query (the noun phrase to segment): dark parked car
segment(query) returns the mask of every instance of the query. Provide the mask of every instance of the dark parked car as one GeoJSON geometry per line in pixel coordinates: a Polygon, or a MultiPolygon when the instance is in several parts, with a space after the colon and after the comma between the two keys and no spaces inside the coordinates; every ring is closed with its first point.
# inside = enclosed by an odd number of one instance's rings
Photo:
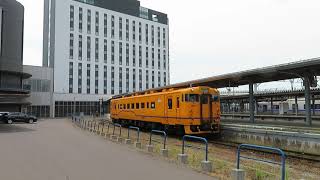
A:
{"type": "Polygon", "coordinates": [[[8,113],[5,117],[5,122],[9,124],[12,124],[14,122],[23,122],[33,124],[31,123],[37,122],[37,118],[35,116],[31,116],[24,113],[16,112],[11,112],[13,113],[8,113]]]}
{"type": "Polygon", "coordinates": [[[6,118],[9,113],[10,112],[0,112],[0,121],[1,121],[5,122],[6,120],[6,118]]]}

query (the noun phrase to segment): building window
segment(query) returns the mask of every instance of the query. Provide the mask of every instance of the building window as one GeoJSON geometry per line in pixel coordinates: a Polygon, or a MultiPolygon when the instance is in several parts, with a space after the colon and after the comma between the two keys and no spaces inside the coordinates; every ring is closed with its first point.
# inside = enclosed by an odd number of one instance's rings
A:
{"type": "Polygon", "coordinates": [[[82,58],[82,35],[79,35],[79,40],[78,47],[79,45],[78,50],[78,60],[80,60],[81,62],[82,58]]]}
{"type": "Polygon", "coordinates": [[[139,69],[139,91],[142,91],[142,71],[143,70],[139,69]]]}
{"type": "Polygon", "coordinates": [[[95,15],[95,33],[98,37],[99,33],[99,12],[96,12],[95,15]]]}
{"type": "Polygon", "coordinates": [[[122,65],[122,57],[123,57],[122,53],[123,51],[122,42],[119,42],[119,65],[122,65]]]}
{"type": "Polygon", "coordinates": [[[133,55],[132,53],[132,62],[133,64],[131,65],[136,66],[136,47],[134,44],[133,46],[132,49],[133,47],[132,51],[133,55]]]}
{"type": "Polygon", "coordinates": [[[161,87],[161,74],[159,70],[158,75],[158,87],[161,87]]]}
{"type": "Polygon", "coordinates": [[[132,73],[133,83],[132,81],[133,85],[133,92],[137,91],[136,90],[136,69],[133,69],[133,75],[132,73]]]}
{"type": "Polygon", "coordinates": [[[142,41],[142,25],[140,21],[139,23],[139,42],[141,45],[142,41]]]}
{"type": "Polygon", "coordinates": [[[134,43],[136,40],[136,26],[135,21],[132,21],[132,39],[134,43]]]}
{"type": "Polygon", "coordinates": [[[158,47],[162,46],[161,45],[161,41],[160,37],[161,37],[160,27],[158,27],[157,30],[157,37],[158,47]]]}
{"type": "Polygon", "coordinates": [[[99,66],[97,65],[95,65],[95,94],[98,94],[98,90],[99,84],[98,85],[99,75],[99,66]]]}
{"type": "Polygon", "coordinates": [[[88,10],[87,13],[87,33],[90,34],[91,34],[91,10],[88,10]]]}
{"type": "Polygon", "coordinates": [[[142,67],[142,48],[143,47],[139,46],[139,67],[142,67]]]}
{"type": "Polygon", "coordinates": [[[78,94],[81,94],[82,92],[82,63],[79,63],[78,66],[78,94]]]}
{"type": "Polygon", "coordinates": [[[122,78],[122,67],[119,67],[119,94],[122,94],[122,81],[123,83],[122,78]]]}
{"type": "Polygon", "coordinates": [[[161,66],[161,53],[159,48],[158,50],[158,70],[160,70],[161,66]]]}
{"type": "Polygon", "coordinates": [[[126,68],[126,91],[128,94],[129,90],[129,68],[126,68]]]}
{"type": "Polygon", "coordinates": [[[73,62],[69,62],[69,93],[73,93],[73,62]]]}
{"type": "Polygon", "coordinates": [[[149,89],[149,72],[150,71],[146,70],[146,89],[149,89]]]}
{"type": "Polygon", "coordinates": [[[126,19],[126,41],[129,41],[129,21],[130,20],[126,19]]]}
{"type": "Polygon", "coordinates": [[[95,62],[99,62],[99,39],[97,38],[95,38],[95,62]]]}
{"type": "Polygon", "coordinates": [[[107,94],[107,66],[104,66],[104,94],[107,94]]]}
{"type": "Polygon", "coordinates": [[[107,25],[108,21],[107,18],[107,14],[104,14],[104,37],[107,37],[107,25]]]}
{"type": "Polygon", "coordinates": [[[155,74],[153,70],[152,73],[152,88],[155,88],[155,74]]]}
{"type": "Polygon", "coordinates": [[[104,63],[107,63],[107,41],[105,38],[104,43],[104,63]]]}
{"type": "Polygon", "coordinates": [[[91,73],[91,69],[90,64],[87,64],[87,94],[90,94],[90,88],[91,82],[90,84],[91,73]]]}
{"type": "Polygon", "coordinates": [[[79,32],[82,33],[83,27],[83,10],[80,6],[79,11],[79,32]]]}
{"type": "Polygon", "coordinates": [[[149,64],[149,50],[147,46],[146,48],[146,68],[148,68],[149,64]]]}
{"type": "Polygon", "coordinates": [[[122,40],[122,19],[120,16],[119,21],[119,40],[122,40]]]}
{"type": "Polygon", "coordinates": [[[164,72],[164,86],[168,85],[167,84],[166,72],[164,72]]]}
{"type": "Polygon", "coordinates": [[[70,6],[70,31],[74,31],[74,6],[70,6]]]}
{"type": "Polygon", "coordinates": [[[167,29],[163,28],[163,46],[165,49],[166,45],[166,30],[167,29]]]}
{"type": "Polygon", "coordinates": [[[90,61],[91,59],[91,39],[89,35],[87,38],[87,61],[90,61]]]}
{"type": "Polygon", "coordinates": [[[111,67],[111,93],[112,95],[115,94],[114,90],[114,86],[115,84],[114,82],[115,78],[114,80],[115,76],[114,67],[111,67]]]}
{"type": "Polygon", "coordinates": [[[166,50],[164,50],[163,53],[163,69],[166,70],[167,69],[166,60],[166,50]]]}
{"type": "Polygon", "coordinates": [[[111,43],[111,63],[114,64],[114,59],[115,59],[114,55],[115,51],[115,45],[113,40],[111,43]]]}
{"type": "Polygon", "coordinates": [[[152,49],[152,69],[154,69],[154,66],[155,62],[154,64],[155,52],[153,47],[152,49]]]}
{"type": "Polygon", "coordinates": [[[74,50],[74,35],[72,34],[70,34],[69,50],[69,58],[72,59],[73,59],[73,56],[74,52],[73,54],[74,50]]]}
{"type": "Polygon", "coordinates": [[[151,38],[152,42],[151,43],[153,47],[154,45],[154,26],[152,24],[151,29],[151,38]]]}
{"type": "Polygon", "coordinates": [[[111,19],[111,38],[115,38],[114,37],[115,31],[114,33],[115,27],[114,16],[112,16],[111,19]]]}
{"type": "Polygon", "coordinates": [[[146,39],[146,43],[148,46],[148,40],[149,42],[148,36],[148,32],[149,32],[148,28],[148,24],[146,24],[145,27],[145,33],[146,39]]]}
{"type": "Polygon", "coordinates": [[[126,43],[126,66],[129,66],[129,45],[130,44],[126,43]]]}

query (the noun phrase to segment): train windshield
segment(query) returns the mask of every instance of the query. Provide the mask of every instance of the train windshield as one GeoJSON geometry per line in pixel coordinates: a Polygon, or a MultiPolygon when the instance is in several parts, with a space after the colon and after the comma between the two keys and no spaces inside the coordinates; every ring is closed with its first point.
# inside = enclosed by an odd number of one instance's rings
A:
{"type": "Polygon", "coordinates": [[[185,97],[185,101],[188,102],[199,102],[199,95],[197,94],[186,94],[185,97]]]}

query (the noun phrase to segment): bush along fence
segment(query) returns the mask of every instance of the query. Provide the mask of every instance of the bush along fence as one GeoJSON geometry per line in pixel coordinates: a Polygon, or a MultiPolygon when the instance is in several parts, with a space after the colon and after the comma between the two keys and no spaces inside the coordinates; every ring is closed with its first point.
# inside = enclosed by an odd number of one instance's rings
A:
{"type": "MultiPolygon", "coordinates": [[[[286,155],[281,149],[270,147],[264,146],[260,146],[248,144],[242,144],[238,146],[236,156],[236,168],[232,170],[231,175],[231,179],[236,180],[242,180],[246,179],[245,170],[241,169],[241,159],[246,159],[262,163],[263,164],[268,164],[279,165],[281,168],[280,174],[279,176],[281,180],[286,180],[286,155]],[[260,152],[265,152],[274,153],[280,156],[280,162],[272,160],[268,160],[251,156],[247,154],[246,156],[241,154],[241,151],[246,149],[247,150],[252,150],[260,152]]],[[[142,149],[142,144],[140,138],[140,133],[141,131],[139,127],[130,126],[125,129],[119,124],[106,121],[85,120],[85,119],[78,117],[72,117],[72,121],[75,125],[84,130],[103,136],[119,143],[123,142],[128,145],[134,144],[134,147],[138,149],[142,149]],[[127,130],[127,134],[124,140],[123,130],[127,130]],[[133,134],[137,135],[134,137],[131,135],[133,134]]],[[[213,163],[209,161],[208,154],[208,142],[206,138],[195,136],[188,135],[184,135],[182,138],[181,153],[177,154],[177,159],[180,164],[188,164],[188,155],[186,152],[186,148],[191,146],[186,145],[187,141],[198,142],[204,144],[204,148],[198,147],[196,149],[203,149],[203,160],[200,161],[201,166],[201,170],[205,172],[210,173],[214,171],[213,163]]],[[[164,157],[169,157],[169,150],[167,144],[167,133],[164,131],[154,130],[149,131],[149,141],[145,144],[147,152],[154,153],[154,135],[161,135],[161,141],[157,142],[164,146],[160,150],[160,154],[164,157]]]]}

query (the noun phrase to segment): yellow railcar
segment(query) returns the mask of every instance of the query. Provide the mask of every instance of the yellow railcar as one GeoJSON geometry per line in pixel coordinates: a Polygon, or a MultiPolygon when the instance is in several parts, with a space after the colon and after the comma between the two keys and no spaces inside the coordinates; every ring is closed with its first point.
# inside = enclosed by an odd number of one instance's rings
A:
{"type": "Polygon", "coordinates": [[[153,91],[146,92],[142,94],[135,94],[128,96],[120,96],[111,100],[111,117],[113,121],[125,125],[133,125],[135,126],[156,129],[172,130],[181,131],[186,134],[209,134],[220,133],[220,99],[218,90],[213,88],[201,86],[199,87],[194,87],[179,89],[165,89],[157,92],[153,91]]]}

